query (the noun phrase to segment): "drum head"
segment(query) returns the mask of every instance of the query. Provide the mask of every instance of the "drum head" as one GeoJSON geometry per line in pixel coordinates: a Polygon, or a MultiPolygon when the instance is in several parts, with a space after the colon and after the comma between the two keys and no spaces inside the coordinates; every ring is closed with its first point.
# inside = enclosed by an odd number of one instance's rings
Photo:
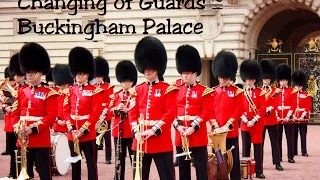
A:
{"type": "Polygon", "coordinates": [[[70,149],[69,149],[67,136],[63,134],[59,134],[56,141],[55,155],[55,159],[56,165],[58,171],[61,175],[65,175],[68,171],[70,166],[70,163],[64,162],[65,159],[71,156],[70,149]]]}

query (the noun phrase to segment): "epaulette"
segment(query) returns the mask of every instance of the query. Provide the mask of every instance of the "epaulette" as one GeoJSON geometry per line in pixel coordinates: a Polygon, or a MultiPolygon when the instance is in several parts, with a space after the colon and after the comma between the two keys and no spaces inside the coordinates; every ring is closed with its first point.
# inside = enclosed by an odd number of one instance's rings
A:
{"type": "Polygon", "coordinates": [[[134,86],[132,89],[131,87],[128,91],[131,95],[136,96],[137,96],[136,90],[134,86]]]}
{"type": "Polygon", "coordinates": [[[236,86],[235,86],[237,89],[235,95],[236,96],[242,93],[243,91],[244,93],[244,90],[236,86]]]}
{"type": "Polygon", "coordinates": [[[110,83],[107,89],[109,89],[115,86],[111,84],[110,83]]]}
{"type": "Polygon", "coordinates": [[[292,92],[293,95],[295,93],[299,91],[297,89],[293,89],[292,92]]]}
{"type": "MultiPolygon", "coordinates": [[[[112,94],[117,94],[121,92],[122,91],[124,90],[122,89],[121,89],[117,91],[112,94]]],[[[111,95],[110,94],[110,96],[111,96],[111,95]]]]}
{"type": "Polygon", "coordinates": [[[17,98],[18,94],[18,90],[12,90],[11,95],[15,98],[17,98]]]}
{"type": "Polygon", "coordinates": [[[57,91],[51,88],[49,94],[48,92],[47,98],[53,95],[60,95],[57,91]]]}
{"type": "Polygon", "coordinates": [[[166,95],[168,93],[174,90],[179,90],[179,88],[178,87],[173,85],[169,85],[166,90],[164,94],[166,95]]]}
{"type": "Polygon", "coordinates": [[[69,88],[65,88],[64,90],[63,88],[63,93],[68,96],[70,96],[70,93],[69,88]]]}
{"type": "Polygon", "coordinates": [[[203,91],[202,96],[203,97],[215,91],[211,88],[207,87],[205,87],[207,88],[203,91]]]}
{"type": "Polygon", "coordinates": [[[307,97],[310,96],[308,97],[313,97],[313,94],[309,93],[307,93],[307,97]]]}
{"type": "Polygon", "coordinates": [[[103,89],[98,87],[97,86],[93,92],[93,95],[97,94],[105,90],[103,89]]]}
{"type": "Polygon", "coordinates": [[[111,99],[115,99],[115,95],[113,95],[119,92],[116,92],[116,93],[109,95],[110,100],[111,99]]]}

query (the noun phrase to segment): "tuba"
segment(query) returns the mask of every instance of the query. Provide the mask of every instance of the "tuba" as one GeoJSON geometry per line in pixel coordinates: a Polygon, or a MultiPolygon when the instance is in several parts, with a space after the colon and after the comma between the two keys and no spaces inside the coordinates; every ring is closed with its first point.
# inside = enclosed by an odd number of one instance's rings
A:
{"type": "Polygon", "coordinates": [[[26,136],[24,129],[26,126],[26,119],[25,119],[20,122],[14,125],[15,131],[17,133],[18,137],[18,141],[21,147],[20,155],[19,157],[17,151],[15,151],[16,155],[16,162],[17,174],[18,172],[18,163],[22,164],[21,165],[21,170],[19,176],[16,177],[18,177],[17,180],[26,180],[30,178],[27,172],[27,150],[29,139],[27,134],[26,136]],[[19,159],[21,160],[18,160],[19,159]]]}
{"type": "Polygon", "coordinates": [[[135,162],[134,159],[134,155],[132,156],[133,162],[132,160],[133,166],[134,168],[135,166],[135,171],[134,180],[141,180],[142,178],[142,159],[143,153],[142,149],[143,139],[141,136],[141,134],[144,130],[144,124],[143,120],[144,118],[142,114],[140,114],[140,116],[137,127],[138,139],[137,137],[136,149],[135,162]]]}

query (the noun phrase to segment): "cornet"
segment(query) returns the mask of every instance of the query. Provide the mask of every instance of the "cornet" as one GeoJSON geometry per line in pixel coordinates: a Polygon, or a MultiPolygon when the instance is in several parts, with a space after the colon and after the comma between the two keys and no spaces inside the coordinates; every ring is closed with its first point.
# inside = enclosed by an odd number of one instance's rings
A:
{"type": "Polygon", "coordinates": [[[189,151],[189,145],[188,138],[186,134],[181,134],[182,148],[183,152],[182,153],[176,154],[176,157],[184,156],[184,155],[186,156],[185,160],[192,160],[191,153],[193,152],[189,151]]]}

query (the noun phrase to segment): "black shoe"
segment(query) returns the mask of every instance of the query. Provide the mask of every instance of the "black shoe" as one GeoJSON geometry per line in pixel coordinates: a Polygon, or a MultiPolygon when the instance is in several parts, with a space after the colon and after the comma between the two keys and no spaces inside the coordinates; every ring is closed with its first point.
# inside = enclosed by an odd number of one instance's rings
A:
{"type": "Polygon", "coordinates": [[[295,163],[295,161],[292,157],[292,159],[288,159],[288,162],[291,163],[295,163]]]}
{"type": "Polygon", "coordinates": [[[280,162],[282,162],[282,158],[280,158],[280,162]]]}
{"type": "Polygon", "coordinates": [[[279,171],[283,171],[284,170],[282,166],[279,164],[278,164],[274,167],[279,171]]]}
{"type": "Polygon", "coordinates": [[[106,163],[107,164],[111,164],[111,160],[107,160],[106,163]]]}
{"type": "Polygon", "coordinates": [[[10,153],[5,151],[0,154],[2,155],[10,155],[8,154],[10,153]]]}
{"type": "Polygon", "coordinates": [[[308,154],[306,153],[302,153],[302,156],[308,157],[308,154]]]}
{"type": "Polygon", "coordinates": [[[98,149],[99,150],[103,150],[103,146],[98,146],[97,150],[98,149]]]}
{"type": "Polygon", "coordinates": [[[179,165],[178,161],[175,161],[174,164],[175,167],[179,166],[179,165]]]}
{"type": "Polygon", "coordinates": [[[260,174],[256,174],[256,178],[263,179],[265,179],[265,175],[262,173],[260,174]]]}

